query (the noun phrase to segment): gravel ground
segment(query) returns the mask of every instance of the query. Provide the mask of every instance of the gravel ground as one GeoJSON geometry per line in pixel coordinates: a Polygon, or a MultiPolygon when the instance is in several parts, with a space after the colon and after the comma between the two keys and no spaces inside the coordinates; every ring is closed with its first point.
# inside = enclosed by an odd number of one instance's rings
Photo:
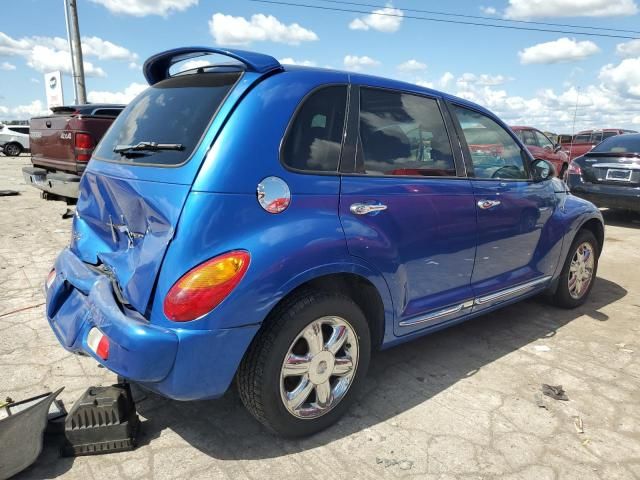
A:
{"type": "MultiPolygon", "coordinates": [[[[57,442],[47,437],[44,451],[34,465],[17,477],[22,479],[61,478],[73,479],[204,478],[256,479],[302,476],[309,478],[346,478],[417,477],[423,479],[640,479],[640,217],[606,212],[607,232],[597,280],[588,303],[574,311],[559,310],[536,298],[374,356],[362,398],[335,427],[303,441],[288,441],[267,434],[242,407],[234,391],[215,401],[180,403],[138,391],[138,409],[143,421],[141,445],[133,452],[75,458],[59,458],[57,442]],[[541,383],[563,385],[570,399],[566,403],[539,396],[541,383]],[[575,427],[580,420],[584,431],[575,427]]],[[[21,399],[65,386],[61,397],[69,408],[87,386],[112,384],[116,377],[89,358],[70,355],[57,342],[44,317],[41,284],[59,250],[69,241],[71,221],[62,219],[65,203],[41,201],[36,190],[24,184],[20,171],[30,157],[0,158],[0,189],[20,190],[21,196],[0,198],[0,396],[21,399]]]]}

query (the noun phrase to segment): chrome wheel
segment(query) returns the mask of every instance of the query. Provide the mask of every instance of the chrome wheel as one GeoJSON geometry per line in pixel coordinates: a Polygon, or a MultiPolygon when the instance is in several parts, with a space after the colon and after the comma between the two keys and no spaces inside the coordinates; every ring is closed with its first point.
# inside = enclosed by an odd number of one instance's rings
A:
{"type": "Polygon", "coordinates": [[[340,402],[353,382],[357,368],[359,351],[358,339],[352,326],[344,318],[333,316],[326,316],[311,322],[296,338],[289,347],[281,368],[280,388],[281,398],[286,409],[296,417],[304,419],[317,418],[327,413],[340,402]]]}
{"type": "Polygon", "coordinates": [[[568,278],[568,287],[571,297],[575,299],[580,299],[588,290],[593,278],[594,267],[595,263],[595,256],[593,246],[589,243],[585,242],[579,245],[571,261],[568,278]]]}

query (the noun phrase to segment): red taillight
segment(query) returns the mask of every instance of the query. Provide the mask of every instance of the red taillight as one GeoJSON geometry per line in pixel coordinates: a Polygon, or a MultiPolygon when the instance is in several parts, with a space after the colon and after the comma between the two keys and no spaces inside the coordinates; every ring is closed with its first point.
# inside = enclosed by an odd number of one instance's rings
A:
{"type": "Polygon", "coordinates": [[[194,320],[204,315],[212,310],[224,300],[238,284],[244,275],[249,265],[250,259],[249,253],[245,251],[233,251],[207,261],[194,268],[178,280],[169,291],[164,301],[164,314],[171,320],[179,322],[194,320]]]}
{"type": "Polygon", "coordinates": [[[80,162],[85,162],[89,161],[91,156],[91,152],[94,146],[93,138],[90,134],[84,133],[76,133],[75,136],[76,160],[80,162]]]}
{"type": "Polygon", "coordinates": [[[56,276],[56,272],[55,269],[52,269],[49,273],[47,277],[45,283],[47,291],[52,285],[55,280],[56,276]]]}
{"type": "Polygon", "coordinates": [[[92,351],[99,357],[103,360],[107,360],[109,356],[109,349],[110,345],[109,338],[105,335],[97,328],[93,327],[89,332],[87,338],[87,344],[92,351]]]}
{"type": "Polygon", "coordinates": [[[581,175],[581,169],[579,165],[574,162],[571,162],[569,165],[567,172],[569,174],[581,175]]]}

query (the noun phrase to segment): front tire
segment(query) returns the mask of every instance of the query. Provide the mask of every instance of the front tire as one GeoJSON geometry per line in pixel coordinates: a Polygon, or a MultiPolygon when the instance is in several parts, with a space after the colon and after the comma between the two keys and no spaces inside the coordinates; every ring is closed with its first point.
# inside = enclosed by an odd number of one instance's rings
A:
{"type": "Polygon", "coordinates": [[[255,339],[240,366],[237,376],[238,389],[242,402],[254,417],[275,433],[288,437],[299,437],[313,434],[335,423],[346,411],[355,398],[368,368],[371,348],[370,332],[365,316],[354,301],[342,294],[307,290],[293,296],[276,309],[267,321],[266,327],[255,339]]]}
{"type": "Polygon", "coordinates": [[[553,303],[562,308],[576,308],[585,302],[593,286],[596,276],[600,252],[598,243],[593,233],[588,230],[580,230],[571,246],[560,276],[558,286],[553,298],[553,303]]]}

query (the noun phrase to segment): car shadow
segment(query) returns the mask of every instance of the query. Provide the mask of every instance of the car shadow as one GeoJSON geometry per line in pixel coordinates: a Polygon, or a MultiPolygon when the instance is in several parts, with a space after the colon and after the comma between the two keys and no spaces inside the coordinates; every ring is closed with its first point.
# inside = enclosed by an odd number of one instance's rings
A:
{"type": "Polygon", "coordinates": [[[391,418],[424,402],[463,379],[473,375],[492,362],[533,342],[554,336],[559,328],[583,315],[596,321],[611,321],[600,309],[626,296],[627,291],[609,280],[598,278],[587,303],[575,310],[564,310],[553,307],[542,297],[534,298],[394,348],[375,353],[360,398],[337,424],[307,439],[287,440],[271,434],[249,415],[233,390],[218,400],[187,402],[172,401],[134,387],[139,413],[145,417],[141,445],[149,444],[162,435],[165,429],[170,429],[195,448],[214,458],[239,460],[273,458],[311,449],[348,436],[391,418]]]}
{"type": "MultiPolygon", "coordinates": [[[[603,216],[606,226],[611,226],[640,229],[640,213],[636,212],[621,210],[614,210],[608,209],[602,211],[603,216]]],[[[610,239],[607,236],[607,243],[610,239]]]]}

